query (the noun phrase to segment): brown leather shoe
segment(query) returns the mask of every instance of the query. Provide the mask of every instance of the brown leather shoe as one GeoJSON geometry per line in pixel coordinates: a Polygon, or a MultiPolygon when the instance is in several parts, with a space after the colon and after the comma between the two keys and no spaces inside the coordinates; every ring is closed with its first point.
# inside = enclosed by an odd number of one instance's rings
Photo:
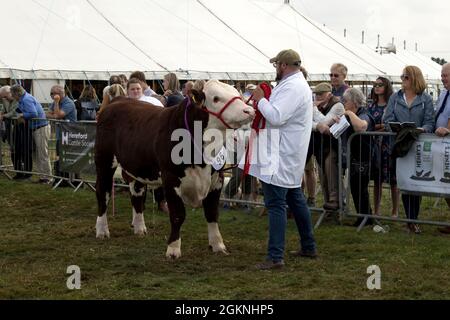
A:
{"type": "Polygon", "coordinates": [[[168,206],[166,201],[161,201],[158,206],[158,210],[165,213],[169,214],[169,211],[168,206]]]}
{"type": "Polygon", "coordinates": [[[316,251],[306,251],[301,250],[297,251],[292,251],[289,253],[293,256],[300,257],[304,257],[308,258],[315,259],[319,256],[318,255],[316,251]]]}
{"type": "Polygon", "coordinates": [[[256,265],[256,268],[260,270],[266,270],[281,269],[285,266],[284,261],[282,260],[276,262],[271,260],[268,260],[264,262],[256,265]]]}
{"type": "Polygon", "coordinates": [[[267,209],[264,207],[263,207],[258,215],[259,217],[266,216],[267,214],[267,209]]]}
{"type": "Polygon", "coordinates": [[[448,227],[444,227],[438,228],[438,231],[445,234],[450,234],[450,227],[446,226],[448,227]]]}

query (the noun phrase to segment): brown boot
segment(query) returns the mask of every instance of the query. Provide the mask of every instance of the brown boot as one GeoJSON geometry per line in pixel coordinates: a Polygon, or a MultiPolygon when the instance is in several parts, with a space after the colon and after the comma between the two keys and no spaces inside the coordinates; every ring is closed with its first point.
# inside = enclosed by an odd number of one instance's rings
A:
{"type": "Polygon", "coordinates": [[[450,234],[450,227],[446,226],[448,227],[444,227],[438,228],[438,231],[445,234],[450,234]]]}

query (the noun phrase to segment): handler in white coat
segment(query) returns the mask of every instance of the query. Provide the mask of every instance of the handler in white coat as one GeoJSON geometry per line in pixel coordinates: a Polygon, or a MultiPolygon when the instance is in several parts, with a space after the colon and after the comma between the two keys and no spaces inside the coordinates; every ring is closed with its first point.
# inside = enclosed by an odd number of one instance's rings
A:
{"type": "Polygon", "coordinates": [[[286,211],[286,204],[294,215],[300,238],[300,250],[294,253],[299,256],[314,258],[317,256],[316,246],[312,228],[311,216],[301,186],[312,127],[313,110],[312,93],[300,69],[301,60],[299,54],[293,50],[283,50],[275,57],[269,60],[276,69],[278,83],[272,92],[270,100],[265,99],[263,90],[259,86],[254,92],[254,98],[258,103],[258,108],[266,120],[266,128],[260,131],[253,143],[253,151],[250,163],[250,175],[257,177],[262,182],[265,206],[268,210],[269,222],[269,230],[268,253],[266,261],[257,265],[257,269],[278,269],[284,266],[285,233],[287,220],[286,211]]]}

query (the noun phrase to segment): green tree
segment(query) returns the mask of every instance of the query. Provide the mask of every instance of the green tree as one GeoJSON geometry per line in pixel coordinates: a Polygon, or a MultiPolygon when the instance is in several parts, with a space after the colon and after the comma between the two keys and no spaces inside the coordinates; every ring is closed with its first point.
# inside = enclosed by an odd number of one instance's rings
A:
{"type": "Polygon", "coordinates": [[[437,63],[441,65],[443,65],[448,62],[445,59],[437,57],[435,57],[437,58],[433,57],[430,59],[437,63]]]}

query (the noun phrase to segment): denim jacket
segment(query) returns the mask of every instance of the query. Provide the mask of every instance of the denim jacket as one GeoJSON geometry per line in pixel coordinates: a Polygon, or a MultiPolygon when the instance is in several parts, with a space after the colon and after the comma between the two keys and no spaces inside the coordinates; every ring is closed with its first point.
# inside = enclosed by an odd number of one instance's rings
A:
{"type": "Polygon", "coordinates": [[[432,98],[429,94],[425,93],[419,94],[415,99],[410,108],[406,103],[403,96],[404,95],[403,90],[399,90],[390,97],[388,104],[383,117],[383,122],[386,126],[390,122],[414,122],[418,128],[423,128],[427,134],[434,132],[434,110],[432,98]]]}

